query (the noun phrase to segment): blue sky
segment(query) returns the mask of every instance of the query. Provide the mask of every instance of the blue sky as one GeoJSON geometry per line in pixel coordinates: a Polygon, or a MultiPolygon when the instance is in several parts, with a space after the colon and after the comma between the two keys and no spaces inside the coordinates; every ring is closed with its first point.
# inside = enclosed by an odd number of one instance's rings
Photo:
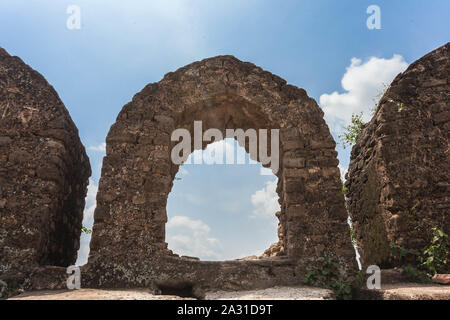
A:
{"type": "MultiPolygon", "coordinates": [[[[267,0],[184,0],[115,1],[111,0],[1,0],[0,5],[0,45],[13,55],[17,55],[42,74],[56,89],[78,127],[81,138],[88,151],[93,169],[92,182],[86,211],[95,207],[95,188],[99,178],[103,153],[101,146],[121,107],[148,83],[158,81],[167,73],[194,61],[217,55],[231,54],[244,61],[250,61],[306,90],[326,112],[326,119],[335,137],[352,112],[367,111],[383,82],[389,83],[395,75],[421,56],[450,40],[450,2],[446,0],[387,0],[354,1],[314,0],[281,1],[267,0]],[[381,8],[381,30],[371,30],[366,27],[367,7],[374,4],[381,8]],[[70,30],[65,26],[69,15],[65,12],[70,4],[81,8],[81,30],[70,30]]],[[[168,217],[188,217],[189,230],[178,230],[183,223],[172,222],[168,235],[195,246],[195,237],[210,239],[212,247],[220,248],[220,256],[201,258],[221,259],[259,252],[277,237],[273,219],[264,215],[251,215],[256,210],[274,209],[270,198],[272,177],[259,175],[259,166],[204,166],[186,166],[187,173],[175,185],[169,199],[168,217]],[[251,198],[259,189],[264,191],[251,198]],[[267,203],[257,197],[267,197],[267,203]],[[200,197],[204,191],[208,197],[200,197]]],[[[348,165],[349,151],[337,148],[343,170],[348,165]]],[[[209,251],[201,246],[194,253],[209,251]]]]}

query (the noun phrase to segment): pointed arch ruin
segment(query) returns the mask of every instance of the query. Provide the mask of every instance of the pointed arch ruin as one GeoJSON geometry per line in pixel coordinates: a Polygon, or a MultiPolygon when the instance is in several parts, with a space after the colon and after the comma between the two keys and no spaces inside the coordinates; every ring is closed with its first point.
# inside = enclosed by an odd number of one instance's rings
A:
{"type": "Polygon", "coordinates": [[[107,154],[104,159],[98,194],[90,256],[84,279],[90,286],[145,286],[169,280],[209,287],[235,288],[252,288],[272,285],[302,283],[304,271],[328,258],[334,258],[339,264],[343,274],[356,269],[355,255],[351,243],[334,141],[323,118],[323,113],[314,100],[304,90],[288,84],[282,79],[250,63],[243,62],[231,56],[219,56],[191,64],[166,75],[160,82],[149,84],[123,107],[107,136],[107,154]],[[214,127],[225,135],[226,129],[279,129],[279,150],[278,191],[281,207],[279,216],[281,231],[278,256],[249,261],[208,262],[174,256],[165,243],[166,204],[179,166],[171,161],[171,151],[176,142],[170,140],[174,129],[184,128],[193,134],[194,121],[202,121],[204,131],[214,127]]]}

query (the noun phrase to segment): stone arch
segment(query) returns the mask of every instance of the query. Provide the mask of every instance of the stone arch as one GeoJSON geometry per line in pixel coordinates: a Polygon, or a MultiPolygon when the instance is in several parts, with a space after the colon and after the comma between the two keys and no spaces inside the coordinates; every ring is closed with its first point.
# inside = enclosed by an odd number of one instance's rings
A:
{"type": "Polygon", "coordinates": [[[220,56],[191,64],[166,75],[160,82],[149,84],[122,109],[107,136],[107,154],[104,159],[97,200],[90,259],[86,268],[90,270],[87,280],[93,285],[142,285],[157,280],[180,278],[212,287],[252,287],[273,284],[301,282],[306,268],[319,263],[328,256],[339,261],[343,272],[354,270],[356,262],[350,240],[334,142],[323,118],[323,113],[314,100],[306,95],[305,90],[286,84],[286,81],[250,63],[242,62],[231,56],[220,56]],[[193,132],[193,120],[203,120],[203,129],[216,128],[223,132],[226,128],[280,129],[280,168],[277,173],[281,210],[279,217],[283,236],[280,245],[284,254],[280,257],[253,261],[208,262],[183,259],[173,256],[165,244],[166,203],[178,166],[169,159],[172,147],[171,134],[176,128],[185,128],[193,132]],[[239,273],[246,276],[238,281],[239,273]]]}

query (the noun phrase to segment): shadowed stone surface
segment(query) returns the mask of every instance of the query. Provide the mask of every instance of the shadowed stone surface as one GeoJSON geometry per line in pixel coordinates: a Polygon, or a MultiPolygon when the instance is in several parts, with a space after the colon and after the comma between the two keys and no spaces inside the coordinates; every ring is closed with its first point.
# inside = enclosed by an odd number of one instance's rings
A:
{"type": "Polygon", "coordinates": [[[79,241],[88,178],[91,172],[88,158],[78,136],[78,131],[68,112],[55,91],[42,76],[27,65],[20,58],[10,56],[5,50],[0,48],[0,280],[13,287],[23,285],[23,280],[36,268],[47,265],[60,266],[67,266],[75,262],[79,241]]]}
{"type": "Polygon", "coordinates": [[[124,107],[108,133],[106,150],[99,187],[89,262],[82,270],[84,284],[91,286],[110,287],[150,286],[155,284],[176,286],[185,283],[206,288],[245,289],[302,282],[304,271],[330,257],[339,262],[343,275],[356,269],[355,255],[350,240],[334,142],[323,118],[323,113],[316,103],[304,90],[288,84],[282,79],[250,63],[242,62],[231,56],[220,56],[191,64],[166,75],[160,82],[149,84],[124,107]],[[264,259],[243,261],[208,262],[179,257],[168,250],[165,240],[166,206],[178,165],[172,163],[170,156],[172,148],[177,142],[171,142],[171,133],[178,128],[187,128],[192,135],[194,120],[203,120],[203,132],[210,128],[217,128],[225,135],[225,129],[280,129],[280,169],[277,173],[281,210],[277,215],[279,219],[279,243],[266,252],[264,259]]]}
{"type": "Polygon", "coordinates": [[[450,128],[450,45],[448,43],[413,63],[404,73],[398,75],[380,101],[376,114],[360,135],[352,150],[347,183],[347,196],[363,266],[374,264],[381,266],[399,266],[401,262],[395,261],[390,252],[390,244],[394,243],[407,249],[421,250],[430,242],[432,235],[432,227],[442,228],[446,233],[450,233],[450,159],[449,144],[450,128]]]}

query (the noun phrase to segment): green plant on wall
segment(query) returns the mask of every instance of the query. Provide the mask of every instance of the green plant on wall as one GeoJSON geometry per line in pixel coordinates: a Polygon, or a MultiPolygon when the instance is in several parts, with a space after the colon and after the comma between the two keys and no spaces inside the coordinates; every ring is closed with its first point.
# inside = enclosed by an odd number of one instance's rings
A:
{"type": "Polygon", "coordinates": [[[402,247],[394,243],[391,243],[390,247],[391,251],[394,256],[400,258],[403,262],[403,258],[404,259],[411,256],[416,256],[416,257],[420,255],[420,252],[416,250],[409,250],[402,247]]]}
{"type": "Polygon", "coordinates": [[[350,221],[349,225],[350,231],[350,235],[351,241],[353,246],[357,248],[357,244],[356,239],[355,231],[352,223],[350,221]]]}
{"type": "Polygon", "coordinates": [[[374,104],[371,110],[371,116],[374,116],[377,112],[379,108],[379,103],[389,87],[390,86],[385,83],[382,83],[382,89],[378,91],[377,95],[372,99],[374,103],[374,104]]]}
{"type": "Polygon", "coordinates": [[[427,272],[430,277],[436,274],[445,270],[447,263],[448,250],[450,246],[448,235],[438,228],[434,227],[433,229],[433,236],[430,245],[423,250],[421,258],[421,264],[427,272]]]}
{"type": "Polygon", "coordinates": [[[393,103],[397,106],[397,111],[400,112],[403,110],[404,104],[401,102],[396,101],[390,98],[389,97],[388,102],[393,103]]]}
{"type": "MultiPolygon", "coordinates": [[[[340,140],[339,144],[343,146],[344,149],[355,144],[358,136],[362,131],[367,124],[367,123],[363,121],[363,111],[358,114],[352,114],[351,121],[350,125],[346,126],[342,134],[338,135],[338,137],[340,140]]],[[[370,111],[372,116],[374,116],[378,110],[379,106],[379,102],[382,97],[388,89],[387,85],[383,83],[383,89],[379,91],[375,97],[373,98],[374,104],[370,111]]]]}
{"type": "Polygon", "coordinates": [[[347,300],[351,298],[351,285],[352,281],[350,280],[345,281],[340,279],[339,266],[333,259],[329,258],[324,262],[320,268],[314,267],[305,273],[304,284],[309,285],[327,288],[333,291],[335,295],[337,300],[347,300]]]}
{"type": "Polygon", "coordinates": [[[343,133],[337,136],[340,140],[340,144],[342,145],[344,149],[356,143],[356,140],[358,136],[362,131],[367,124],[367,123],[362,120],[363,116],[363,112],[362,111],[359,115],[357,114],[352,114],[351,121],[350,125],[346,126],[343,133]]]}
{"type": "Polygon", "coordinates": [[[89,229],[84,226],[83,225],[81,229],[82,233],[84,233],[88,234],[92,233],[92,230],[89,229]]]}
{"type": "Polygon", "coordinates": [[[409,250],[403,247],[398,245],[395,243],[391,243],[390,246],[390,251],[392,255],[395,259],[401,265],[408,266],[417,265],[417,261],[419,261],[419,259],[421,252],[417,250],[409,250]]]}
{"type": "Polygon", "coordinates": [[[408,281],[420,283],[430,283],[431,281],[430,277],[427,274],[427,273],[410,264],[409,264],[403,267],[403,275],[408,281]]]}
{"type": "MultiPolygon", "coordinates": [[[[360,112],[359,114],[352,113],[351,122],[348,126],[344,127],[344,132],[337,136],[340,140],[339,144],[341,144],[344,149],[355,144],[358,136],[362,131],[368,123],[363,121],[363,117],[364,113],[360,112]]],[[[374,116],[377,112],[379,108],[379,102],[386,92],[389,87],[385,84],[383,84],[383,88],[374,98],[374,104],[370,111],[371,115],[374,116]]],[[[397,112],[402,112],[404,106],[404,102],[397,101],[391,98],[388,98],[387,101],[394,104],[397,108],[397,112]]]]}
{"type": "Polygon", "coordinates": [[[422,251],[414,250],[409,250],[395,244],[391,244],[391,251],[394,256],[402,261],[408,260],[408,257],[413,257],[417,263],[413,264],[406,264],[403,269],[403,273],[410,281],[425,282],[429,282],[434,275],[441,272],[446,272],[448,252],[450,246],[450,242],[446,233],[436,227],[432,228],[432,238],[429,244],[422,251]]]}

